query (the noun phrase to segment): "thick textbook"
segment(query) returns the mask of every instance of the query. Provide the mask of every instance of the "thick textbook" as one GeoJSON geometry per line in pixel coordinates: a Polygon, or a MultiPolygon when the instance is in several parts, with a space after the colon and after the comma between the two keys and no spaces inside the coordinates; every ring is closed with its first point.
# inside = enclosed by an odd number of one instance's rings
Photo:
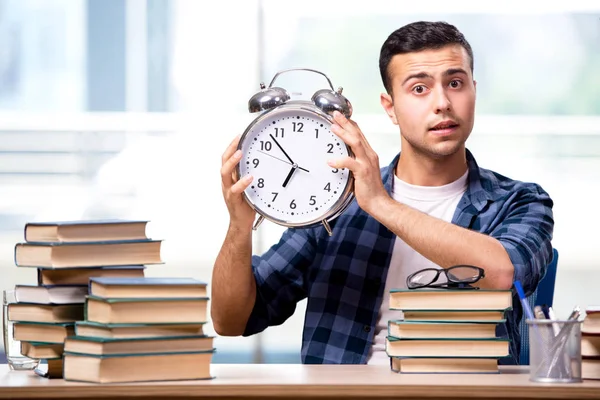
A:
{"type": "Polygon", "coordinates": [[[485,289],[475,290],[420,289],[392,289],[390,292],[389,309],[406,310],[502,310],[512,308],[512,291],[508,290],[489,290],[485,289]]]}
{"type": "Polygon", "coordinates": [[[214,350],[208,351],[182,353],[172,352],[143,354],[97,355],[83,354],[64,352],[64,379],[68,381],[80,381],[98,383],[108,383],[154,381],[211,379],[210,366],[214,350]]]}
{"type": "Polygon", "coordinates": [[[207,283],[191,278],[142,277],[136,278],[92,277],[89,282],[89,294],[93,296],[105,298],[182,298],[207,297],[207,283]]]}
{"type": "Polygon", "coordinates": [[[24,229],[24,237],[26,242],[77,242],[115,240],[125,240],[148,239],[146,232],[146,226],[149,221],[145,221],[110,219],[105,219],[101,220],[86,220],[64,221],[34,222],[27,222],[24,229]]]}
{"type": "Polygon", "coordinates": [[[16,243],[14,252],[15,264],[20,267],[57,268],[94,267],[100,266],[127,265],[163,264],[160,253],[162,240],[126,240],[115,242],[111,241],[97,242],[53,243],[16,243]]]}

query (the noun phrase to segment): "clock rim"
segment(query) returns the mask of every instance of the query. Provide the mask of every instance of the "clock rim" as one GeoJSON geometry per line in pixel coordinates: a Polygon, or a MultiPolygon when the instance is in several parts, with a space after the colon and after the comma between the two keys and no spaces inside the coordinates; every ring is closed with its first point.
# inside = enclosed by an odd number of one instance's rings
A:
{"type": "MultiPolygon", "coordinates": [[[[331,207],[330,207],[318,217],[304,222],[293,222],[274,217],[253,203],[250,199],[245,190],[242,193],[243,197],[246,202],[256,213],[275,224],[290,228],[308,228],[316,226],[326,221],[329,222],[340,216],[352,202],[354,199],[354,177],[352,171],[348,170],[348,178],[345,186],[341,194],[331,207]]],[[[252,128],[273,114],[278,112],[299,110],[306,111],[316,114],[324,119],[331,124],[335,122],[331,116],[315,106],[312,102],[304,100],[292,100],[283,104],[263,112],[254,119],[247,127],[240,138],[238,143],[237,150],[242,150],[244,142],[252,128]]],[[[241,175],[241,163],[238,163],[235,169],[237,180],[241,175]]],[[[354,158],[354,154],[349,146],[342,141],[350,157],[354,158]]]]}

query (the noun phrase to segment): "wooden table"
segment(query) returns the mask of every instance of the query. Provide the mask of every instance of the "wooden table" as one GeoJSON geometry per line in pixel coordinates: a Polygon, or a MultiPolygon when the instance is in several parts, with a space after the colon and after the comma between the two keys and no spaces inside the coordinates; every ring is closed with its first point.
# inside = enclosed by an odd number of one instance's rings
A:
{"type": "Polygon", "coordinates": [[[6,365],[0,365],[0,399],[126,399],[139,398],[156,399],[160,398],[179,399],[304,399],[309,398],[332,399],[461,399],[468,398],[505,399],[600,399],[600,381],[587,381],[575,384],[543,384],[529,382],[526,367],[504,367],[501,374],[485,375],[399,375],[382,366],[345,365],[257,364],[212,364],[211,370],[216,379],[203,381],[163,382],[116,384],[91,384],[67,382],[61,379],[50,379],[40,378],[31,372],[9,371],[6,365]]]}

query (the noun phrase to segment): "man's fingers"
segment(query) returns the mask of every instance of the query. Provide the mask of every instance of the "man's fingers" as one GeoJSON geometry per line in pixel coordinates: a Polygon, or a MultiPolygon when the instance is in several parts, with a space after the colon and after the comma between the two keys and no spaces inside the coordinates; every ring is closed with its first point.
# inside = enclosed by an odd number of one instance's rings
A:
{"type": "Polygon", "coordinates": [[[239,180],[232,186],[231,187],[231,193],[236,194],[241,194],[251,183],[253,179],[254,178],[250,175],[246,175],[239,180]]]}
{"type": "Polygon", "coordinates": [[[354,132],[349,131],[337,124],[333,124],[331,127],[331,131],[349,146],[356,157],[360,158],[366,156],[365,149],[363,143],[363,141],[359,135],[354,132]]]}
{"type": "Polygon", "coordinates": [[[236,165],[238,164],[241,158],[242,154],[241,150],[237,150],[226,160],[224,162],[221,168],[221,175],[223,184],[227,187],[230,187],[233,183],[234,179],[232,175],[236,165]]]}
{"type": "Polygon", "coordinates": [[[329,161],[327,163],[330,167],[339,169],[346,168],[353,172],[355,175],[357,172],[357,170],[359,166],[359,162],[356,160],[350,157],[343,157],[345,158],[327,160],[329,161]]]}
{"type": "Polygon", "coordinates": [[[225,151],[222,156],[222,164],[225,164],[226,161],[229,160],[236,150],[240,139],[240,135],[239,135],[234,138],[225,151]]]}
{"type": "Polygon", "coordinates": [[[356,124],[355,122],[347,118],[342,114],[336,111],[334,114],[334,119],[338,125],[339,125],[345,130],[351,134],[349,135],[355,136],[359,139],[367,151],[371,151],[372,149],[366,138],[360,128],[356,124]]]}
{"type": "Polygon", "coordinates": [[[337,111],[333,112],[333,117],[336,123],[340,125],[343,128],[349,131],[353,131],[356,128],[349,119],[344,116],[344,115],[337,111]]]}

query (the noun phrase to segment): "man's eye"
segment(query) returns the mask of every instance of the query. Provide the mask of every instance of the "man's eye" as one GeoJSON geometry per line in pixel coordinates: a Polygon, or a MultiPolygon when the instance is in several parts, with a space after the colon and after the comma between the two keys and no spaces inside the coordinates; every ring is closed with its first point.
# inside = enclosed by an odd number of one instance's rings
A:
{"type": "Polygon", "coordinates": [[[462,82],[458,80],[454,80],[450,82],[450,85],[451,87],[457,89],[455,88],[460,88],[462,83],[462,82]]]}
{"type": "Polygon", "coordinates": [[[418,94],[421,94],[425,92],[425,87],[421,85],[420,85],[413,87],[413,91],[418,94]]]}

